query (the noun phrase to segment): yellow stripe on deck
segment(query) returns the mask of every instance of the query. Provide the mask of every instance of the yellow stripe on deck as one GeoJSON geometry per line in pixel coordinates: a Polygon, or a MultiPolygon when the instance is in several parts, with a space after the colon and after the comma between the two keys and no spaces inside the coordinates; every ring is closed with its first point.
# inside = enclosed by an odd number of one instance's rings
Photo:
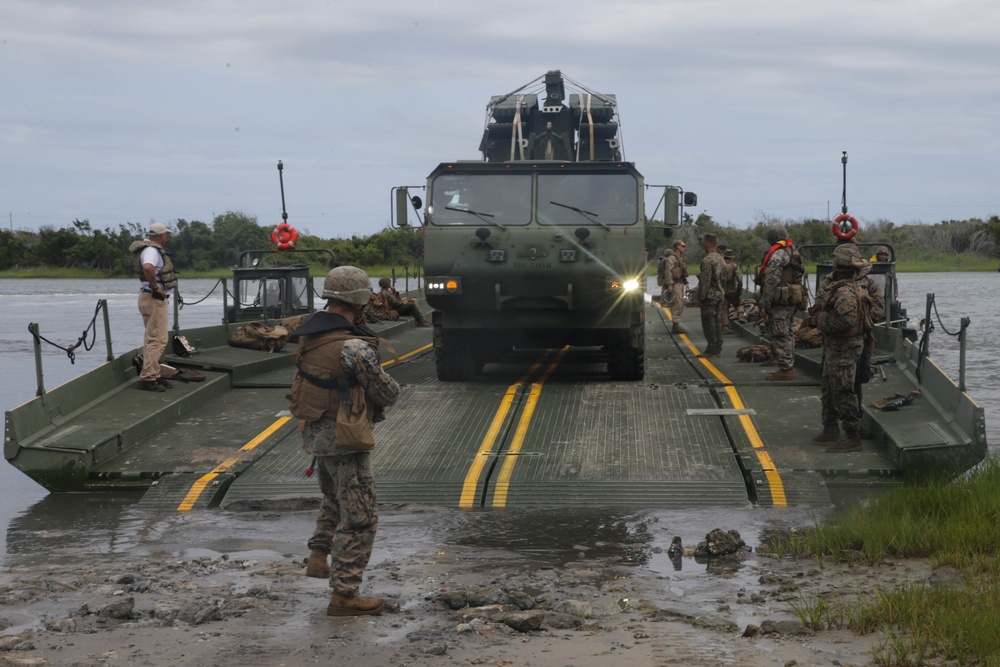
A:
{"type": "Polygon", "coordinates": [[[479,447],[465,479],[459,503],[461,508],[472,508],[475,501],[475,495],[480,477],[487,462],[489,453],[492,449],[519,390],[527,381],[542,365],[549,353],[547,350],[529,369],[526,374],[515,383],[509,386],[503,399],[495,414],[490,426],[479,447]]]}
{"type": "MultiPolygon", "coordinates": [[[[787,506],[787,501],[783,481],[767,451],[766,447],[750,416],[745,414],[739,416],[739,422],[750,442],[763,472],[768,481],[772,499],[774,506],[787,506]]],[[[679,334],[681,338],[692,353],[724,386],[727,394],[735,409],[742,410],[746,407],[732,381],[707,359],[701,356],[697,348],[685,334],[679,334]]],[[[657,304],[670,317],[669,309],[661,305],[657,304]]]]}
{"type": "Polygon", "coordinates": [[[562,349],[549,365],[537,383],[533,383],[524,410],[520,419],[508,452],[506,456],[497,481],[494,486],[493,507],[505,507],[509,488],[509,482],[526,434],[543,386],[551,374],[562,360],[569,346],[562,349]]]}
{"type": "MultiPolygon", "coordinates": [[[[432,348],[433,344],[427,344],[412,351],[399,356],[398,361],[402,362],[401,361],[410,357],[418,354],[432,348]]],[[[381,363],[381,367],[386,367],[396,363],[397,359],[394,359],[381,363]]]]}
{"type": "MultiPolygon", "coordinates": [[[[242,459],[240,456],[234,456],[222,462],[210,472],[202,476],[194,483],[177,509],[179,511],[190,511],[194,506],[206,487],[220,474],[225,472],[242,459]]],[[[279,418],[250,441],[240,448],[240,452],[252,451],[292,418],[288,416],[279,418]]]]}

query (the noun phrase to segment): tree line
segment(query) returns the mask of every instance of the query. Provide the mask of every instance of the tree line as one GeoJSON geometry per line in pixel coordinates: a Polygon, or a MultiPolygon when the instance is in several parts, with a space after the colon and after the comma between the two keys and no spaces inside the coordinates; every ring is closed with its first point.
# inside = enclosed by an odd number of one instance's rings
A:
{"type": "MultiPolygon", "coordinates": [[[[902,225],[883,219],[861,225],[855,239],[860,244],[889,244],[895,252],[897,260],[923,262],[953,262],[955,257],[961,256],[965,260],[1000,260],[1000,216],[994,215],[987,219],[946,220],[935,224],[910,223],[902,225]]],[[[699,261],[703,254],[700,242],[705,233],[718,234],[721,243],[735,250],[738,260],[745,265],[758,262],[769,247],[766,238],[768,228],[774,223],[781,223],[796,246],[836,244],[831,221],[819,219],[801,219],[797,220],[763,217],[747,228],[719,224],[704,212],[695,218],[686,217],[680,228],[669,238],[647,234],[650,253],[661,254],[670,250],[673,239],[680,238],[686,240],[688,247],[686,258],[690,261],[699,261]]],[[[873,254],[873,249],[867,248],[868,254],[873,254]]]]}
{"type": "MultiPolygon", "coordinates": [[[[145,238],[148,225],[129,222],[114,228],[96,229],[86,220],[75,220],[64,228],[42,227],[38,231],[0,230],[0,270],[47,268],[65,268],[91,270],[111,277],[132,275],[134,271],[133,259],[127,250],[134,241],[145,238]]],[[[243,252],[274,247],[270,242],[273,226],[259,224],[255,217],[232,211],[215,217],[211,224],[181,219],[171,223],[167,249],[178,271],[210,272],[235,266],[243,252]]],[[[341,264],[364,266],[411,266],[419,261],[422,251],[422,235],[407,230],[386,229],[372,235],[326,239],[303,233],[296,243],[296,250],[330,250],[341,264]]],[[[322,254],[293,254],[296,262],[315,264],[319,269],[327,266],[322,254]]]]}
{"type": "MultiPolygon", "coordinates": [[[[133,261],[127,250],[134,241],[145,237],[147,225],[129,222],[115,228],[96,229],[87,220],[74,220],[64,228],[42,227],[38,231],[0,230],[0,270],[32,269],[37,267],[83,269],[114,276],[132,275],[133,261]]],[[[860,243],[890,243],[900,258],[926,262],[956,256],[984,259],[1000,259],[1000,215],[986,219],[948,220],[933,224],[902,224],[882,219],[863,226],[857,238],[860,243]]],[[[243,252],[269,247],[272,225],[260,225],[257,219],[235,210],[216,216],[211,223],[179,219],[172,223],[168,249],[179,271],[209,272],[234,266],[243,252]]],[[[704,212],[695,218],[688,216],[671,237],[665,237],[661,227],[647,226],[646,241],[651,260],[669,249],[672,239],[681,238],[688,242],[688,261],[700,260],[700,238],[707,233],[716,233],[724,244],[735,250],[742,264],[756,262],[767,249],[766,231],[774,221],[783,224],[796,245],[834,243],[829,220],[762,218],[747,228],[719,224],[704,212]]],[[[340,263],[368,267],[412,266],[422,263],[423,237],[419,230],[385,229],[369,236],[324,239],[310,234],[301,235],[295,248],[302,250],[330,250],[340,263]]],[[[321,256],[311,262],[321,269],[325,264],[321,256]]],[[[297,262],[310,255],[295,255],[297,262]]]]}

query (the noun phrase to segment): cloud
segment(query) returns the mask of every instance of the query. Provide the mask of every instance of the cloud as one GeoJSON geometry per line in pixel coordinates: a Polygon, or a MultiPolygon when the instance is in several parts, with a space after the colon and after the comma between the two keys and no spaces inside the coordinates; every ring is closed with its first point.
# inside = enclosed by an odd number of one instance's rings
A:
{"type": "Polygon", "coordinates": [[[995,214],[1000,208],[990,176],[998,171],[1000,7],[977,1],[776,1],[752,4],[731,0],[505,2],[502,6],[449,0],[349,3],[166,0],[155,4],[110,0],[35,2],[11,0],[0,5],[0,77],[8,102],[0,113],[0,144],[16,167],[9,176],[7,208],[27,225],[60,224],[90,216],[95,226],[149,218],[206,220],[231,208],[258,215],[265,224],[278,208],[275,163],[284,159],[290,210],[323,236],[373,232],[388,223],[390,187],[420,182],[439,161],[476,158],[488,100],[556,68],[594,90],[618,95],[627,156],[653,181],[678,183],[699,193],[704,211],[741,225],[759,210],[822,218],[828,201],[840,202],[840,151],[850,151],[850,193],[876,217],[935,220],[995,214]]]}

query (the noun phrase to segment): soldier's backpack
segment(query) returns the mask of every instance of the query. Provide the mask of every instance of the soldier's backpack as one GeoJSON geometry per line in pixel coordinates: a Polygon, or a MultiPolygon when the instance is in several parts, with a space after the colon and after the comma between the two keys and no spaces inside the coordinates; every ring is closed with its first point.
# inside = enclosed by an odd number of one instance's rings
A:
{"type": "Polygon", "coordinates": [[[739,349],[736,353],[738,360],[742,362],[755,363],[769,360],[773,355],[773,351],[771,347],[764,345],[750,345],[739,349]]]}
{"type": "Polygon", "coordinates": [[[288,330],[282,326],[270,326],[260,322],[250,322],[236,330],[230,337],[229,342],[231,346],[268,352],[278,352],[285,348],[289,334],[288,330]]]}

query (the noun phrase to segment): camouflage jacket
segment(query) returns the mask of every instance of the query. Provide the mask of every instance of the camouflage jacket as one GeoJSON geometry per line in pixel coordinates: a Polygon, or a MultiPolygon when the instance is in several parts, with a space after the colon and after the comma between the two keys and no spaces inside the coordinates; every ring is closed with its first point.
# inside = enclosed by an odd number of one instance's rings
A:
{"type": "Polygon", "coordinates": [[[688,277],[687,262],[675,252],[670,252],[661,258],[658,268],[658,285],[663,286],[671,286],[676,283],[686,284],[688,277]]]}
{"type": "Polygon", "coordinates": [[[404,300],[393,287],[380,289],[379,296],[390,309],[397,310],[404,304],[404,300]]]}
{"type": "Polygon", "coordinates": [[[791,250],[787,248],[779,248],[773,252],[767,262],[764,272],[763,282],[761,290],[761,301],[760,306],[765,310],[769,310],[773,304],[784,270],[791,262],[791,250]]]}
{"type": "MultiPolygon", "coordinates": [[[[885,316],[885,301],[884,294],[875,281],[868,276],[865,276],[857,280],[858,285],[862,287],[867,293],[871,299],[871,317],[874,322],[878,322],[883,320],[885,316]]],[[[830,287],[834,282],[829,274],[823,278],[815,299],[816,305],[820,304],[823,300],[830,287]]]]}
{"type": "MultiPolygon", "coordinates": [[[[363,338],[349,338],[343,342],[339,360],[344,373],[364,390],[366,399],[379,410],[394,403],[400,392],[399,384],[382,369],[376,347],[363,338]]],[[[303,449],[309,454],[316,456],[340,455],[345,452],[336,449],[336,420],[324,417],[306,425],[303,431],[303,449]]],[[[348,329],[356,335],[370,338],[369,331],[353,327],[339,315],[319,311],[298,329],[303,334],[302,343],[307,343],[310,335],[319,335],[337,329],[348,329]]]]}
{"type": "Polygon", "coordinates": [[[849,338],[862,335],[871,329],[871,300],[866,290],[858,281],[851,279],[832,281],[828,286],[822,300],[817,303],[816,326],[824,335],[836,338],[849,338]]]}
{"type": "Polygon", "coordinates": [[[375,294],[370,302],[366,313],[379,320],[394,320],[398,319],[398,313],[389,307],[385,301],[379,294],[375,294]]]}
{"type": "Polygon", "coordinates": [[[699,302],[718,302],[724,298],[725,259],[717,252],[713,251],[705,256],[701,265],[697,295],[699,302]]]}
{"type": "Polygon", "coordinates": [[[732,260],[726,260],[725,265],[725,278],[724,285],[726,293],[740,291],[742,280],[742,274],[737,263],[732,260]]]}

